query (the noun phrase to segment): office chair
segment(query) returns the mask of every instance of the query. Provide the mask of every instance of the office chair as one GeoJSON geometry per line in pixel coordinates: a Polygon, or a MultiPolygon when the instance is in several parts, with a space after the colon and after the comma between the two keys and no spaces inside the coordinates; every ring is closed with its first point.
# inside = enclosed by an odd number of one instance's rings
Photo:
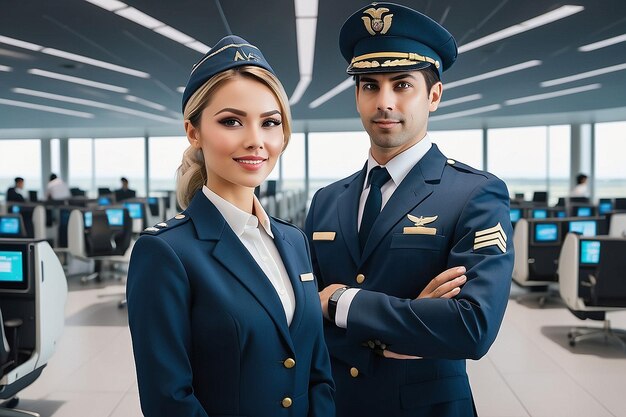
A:
{"type": "Polygon", "coordinates": [[[35,413],[13,409],[18,403],[17,393],[31,384],[39,377],[55,350],[63,330],[65,317],[65,304],[67,296],[67,281],[60,263],[48,242],[29,239],[0,239],[0,254],[4,260],[4,266],[0,272],[0,323],[0,400],[5,400],[0,409],[0,416],[12,417],[39,416],[35,413]]]}
{"type": "Polygon", "coordinates": [[[626,239],[606,236],[584,237],[571,233],[566,236],[559,260],[559,268],[560,294],[570,311],[581,320],[589,319],[603,321],[603,327],[573,327],[568,334],[569,343],[572,347],[581,341],[590,339],[601,338],[614,341],[626,349],[626,343],[623,338],[626,334],[626,330],[614,329],[610,326],[610,322],[606,317],[606,313],[626,310],[626,282],[623,277],[626,269],[626,259],[623,255],[626,251],[626,239]]]}
{"type": "Polygon", "coordinates": [[[536,191],[533,193],[533,197],[532,202],[537,203],[547,204],[548,198],[548,193],[544,191],[536,191]]]}

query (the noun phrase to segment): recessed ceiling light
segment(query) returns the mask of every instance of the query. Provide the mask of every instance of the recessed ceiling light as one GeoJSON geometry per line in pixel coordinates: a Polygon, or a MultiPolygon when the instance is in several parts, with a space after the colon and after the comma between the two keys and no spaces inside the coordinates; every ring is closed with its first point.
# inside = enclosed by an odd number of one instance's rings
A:
{"type": "Polygon", "coordinates": [[[169,26],[163,26],[158,28],[154,29],[154,31],[174,41],[185,45],[194,42],[194,39],[187,35],[169,26]]]}
{"type": "Polygon", "coordinates": [[[597,83],[594,84],[578,87],[557,91],[553,92],[534,95],[512,99],[505,101],[505,105],[514,105],[537,101],[549,99],[588,91],[595,90],[601,88],[601,84],[597,83]]]}
{"type": "Polygon", "coordinates": [[[525,62],[506,67],[488,72],[471,77],[455,81],[449,82],[444,84],[444,90],[454,88],[463,85],[465,85],[491,78],[534,67],[542,64],[542,61],[538,60],[533,60],[525,62]]]}
{"type": "Polygon", "coordinates": [[[577,49],[582,52],[587,52],[595,50],[613,45],[619,43],[626,41],[626,34],[625,34],[610,38],[600,41],[582,46],[577,49]]]}
{"type": "Polygon", "coordinates": [[[165,25],[164,23],[144,13],[139,10],[132,7],[129,7],[117,10],[114,13],[147,28],[152,29],[165,25]]]}
{"type": "Polygon", "coordinates": [[[621,71],[626,69],[626,62],[621,64],[615,65],[598,69],[576,74],[569,76],[551,80],[545,81],[540,83],[540,87],[547,87],[566,83],[579,80],[593,77],[613,72],[621,71]]]}
{"type": "Polygon", "coordinates": [[[482,95],[480,94],[472,94],[474,95],[470,95],[453,99],[447,100],[442,101],[439,105],[438,108],[446,107],[463,103],[482,99],[482,95]]]}
{"type": "Polygon", "coordinates": [[[166,107],[160,104],[149,101],[135,96],[129,95],[125,95],[124,99],[130,102],[132,102],[151,108],[158,110],[165,111],[166,107]]]}
{"type": "Polygon", "coordinates": [[[344,81],[313,101],[309,104],[309,108],[313,109],[318,107],[332,98],[344,91],[350,88],[355,86],[355,82],[352,76],[344,80],[344,81]]]}
{"type": "Polygon", "coordinates": [[[0,35],[0,42],[5,44],[15,46],[17,47],[34,51],[40,51],[44,47],[39,45],[32,43],[16,39],[0,35]]]}
{"type": "Polygon", "coordinates": [[[40,51],[47,54],[90,65],[130,75],[141,78],[150,78],[150,74],[144,72],[102,61],[76,54],[52,48],[45,48],[40,51]]]}
{"type": "Polygon", "coordinates": [[[120,1],[116,0],[84,0],[86,1],[97,6],[105,9],[109,11],[115,11],[115,10],[123,8],[128,7],[126,4],[120,1]]]}
{"type": "Polygon", "coordinates": [[[90,113],[82,112],[61,108],[19,101],[0,98],[0,104],[8,105],[9,106],[25,108],[37,110],[54,113],[66,115],[83,118],[94,118],[94,115],[90,113]]]}
{"type": "Polygon", "coordinates": [[[8,66],[0,65],[0,71],[9,72],[10,72],[14,69],[13,68],[8,66]]]}
{"type": "Polygon", "coordinates": [[[477,114],[498,110],[502,107],[500,104],[495,104],[493,105],[485,106],[463,111],[456,112],[444,114],[442,115],[428,117],[430,121],[436,121],[449,119],[467,116],[477,114]]]}
{"type": "Polygon", "coordinates": [[[128,89],[126,88],[94,81],[77,77],[51,72],[39,69],[29,69],[27,72],[34,75],[65,81],[77,84],[83,85],[115,92],[122,93],[127,93],[128,89]]]}

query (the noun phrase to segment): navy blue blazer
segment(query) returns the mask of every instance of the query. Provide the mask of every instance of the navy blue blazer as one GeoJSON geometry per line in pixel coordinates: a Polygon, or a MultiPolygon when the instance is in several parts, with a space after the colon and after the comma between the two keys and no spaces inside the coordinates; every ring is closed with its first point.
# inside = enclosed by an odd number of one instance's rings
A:
{"type": "Polygon", "coordinates": [[[350,307],[346,330],[325,322],[326,337],[337,388],[335,399],[338,416],[475,416],[473,401],[465,367],[465,358],[478,359],[486,353],[496,336],[506,308],[511,280],[513,253],[508,191],[503,182],[492,175],[448,159],[434,145],[413,168],[393,194],[375,222],[361,255],[357,227],[358,204],[366,173],[366,167],[360,172],[326,187],[316,193],[307,218],[306,233],[310,240],[314,270],[321,288],[336,282],[360,289],[350,307]],[[466,266],[468,279],[455,299],[415,299],[432,278],[452,266],[466,266]],[[401,360],[384,358],[375,353],[381,344],[396,353],[422,357],[423,359],[401,360]],[[405,232],[405,227],[415,228],[415,222],[408,215],[429,218],[423,227],[436,229],[433,234],[405,232]]]}
{"type": "Polygon", "coordinates": [[[307,280],[312,270],[306,238],[295,226],[271,218],[274,241],[289,274],[296,300],[294,318],[289,326],[280,300],[273,286],[214,205],[199,190],[186,210],[159,230],[155,227],[140,237],[134,247],[129,268],[127,288],[128,310],[142,410],[146,417],[284,416],[303,417],[334,417],[333,385],[327,348],[324,342],[321,309],[315,280],[307,280]]]}

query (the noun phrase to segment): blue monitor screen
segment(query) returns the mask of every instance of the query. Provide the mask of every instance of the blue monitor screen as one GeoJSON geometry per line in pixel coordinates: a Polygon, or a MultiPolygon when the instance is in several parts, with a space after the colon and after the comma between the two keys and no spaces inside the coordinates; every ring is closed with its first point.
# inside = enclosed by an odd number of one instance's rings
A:
{"type": "Polygon", "coordinates": [[[600,259],[600,255],[601,241],[583,240],[581,243],[580,260],[580,264],[598,264],[600,259]]]}
{"type": "Polygon", "coordinates": [[[12,207],[11,212],[14,213],[20,213],[20,206],[15,205],[13,206],[12,207]]]}
{"type": "Polygon", "coordinates": [[[93,221],[93,213],[91,212],[85,212],[83,213],[84,219],[84,227],[87,228],[88,228],[92,227],[93,221]]]}
{"type": "Polygon", "coordinates": [[[128,209],[131,218],[134,219],[142,219],[143,217],[143,207],[142,203],[124,203],[124,207],[128,209]]]}
{"type": "Polygon", "coordinates": [[[543,219],[547,218],[547,210],[543,209],[537,209],[532,211],[532,218],[539,219],[543,219]]]}
{"type": "Polygon", "coordinates": [[[571,221],[569,224],[569,232],[578,233],[584,236],[596,236],[596,230],[597,222],[592,220],[586,220],[584,221],[571,221]]]}
{"type": "Polygon", "coordinates": [[[22,282],[24,279],[23,272],[22,251],[0,251],[0,282],[22,282]]]}
{"type": "Polygon", "coordinates": [[[566,212],[562,210],[560,210],[556,212],[556,217],[561,218],[565,218],[566,216],[566,212]]]}
{"type": "Polygon", "coordinates": [[[521,209],[511,209],[510,212],[510,219],[512,223],[518,222],[521,217],[521,209]]]}
{"type": "Polygon", "coordinates": [[[106,209],[107,219],[110,226],[123,226],[124,222],[124,213],[123,209],[106,209]]]}
{"type": "Polygon", "coordinates": [[[553,223],[539,223],[535,225],[535,231],[534,238],[536,242],[558,242],[558,229],[557,224],[553,223]]]}
{"type": "Polygon", "coordinates": [[[576,210],[576,216],[581,217],[587,217],[592,216],[592,211],[591,207],[578,207],[576,210]]]}
{"type": "Polygon", "coordinates": [[[20,235],[20,219],[16,217],[5,217],[0,219],[0,234],[5,235],[20,235]]]}
{"type": "Polygon", "coordinates": [[[156,197],[149,197],[148,200],[148,204],[150,204],[154,205],[158,204],[158,198],[156,197]]]}
{"type": "Polygon", "coordinates": [[[100,197],[98,200],[98,204],[101,206],[107,206],[111,204],[111,200],[107,197],[100,197]]]}
{"type": "Polygon", "coordinates": [[[599,205],[599,213],[601,214],[605,214],[611,211],[612,211],[613,207],[611,206],[613,206],[611,202],[601,202],[599,205]]]}

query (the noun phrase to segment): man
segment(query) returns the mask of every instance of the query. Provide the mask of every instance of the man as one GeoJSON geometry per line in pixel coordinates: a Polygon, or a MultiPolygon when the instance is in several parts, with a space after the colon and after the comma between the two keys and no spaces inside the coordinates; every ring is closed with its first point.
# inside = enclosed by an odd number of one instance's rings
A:
{"type": "Polygon", "coordinates": [[[314,270],[320,284],[322,308],[327,318],[325,327],[336,386],[337,417],[476,416],[464,360],[482,358],[495,339],[507,304],[513,261],[512,234],[506,185],[494,176],[445,157],[431,141],[427,131],[429,113],[437,110],[442,94],[441,72],[451,66],[457,55],[456,41],[445,29],[431,19],[411,9],[390,3],[375,3],[356,12],[343,25],[340,36],[341,53],[349,64],[347,72],[356,78],[356,106],[371,142],[370,155],[362,171],[319,190],[312,201],[305,230],[310,240],[314,270]],[[433,275],[455,264],[465,266],[467,281],[453,298],[417,298],[433,275]]]}
{"type": "Polygon", "coordinates": [[[6,202],[24,202],[25,200],[23,195],[24,179],[20,177],[16,177],[14,180],[14,186],[9,188],[8,189],[6,195],[6,202]]]}
{"type": "Polygon", "coordinates": [[[56,174],[52,173],[49,178],[49,181],[46,187],[45,200],[65,200],[71,198],[71,193],[66,183],[60,178],[58,178],[56,174]]]}
{"type": "Polygon", "coordinates": [[[136,194],[135,190],[129,189],[129,186],[127,178],[123,177],[121,179],[121,188],[116,190],[115,191],[115,197],[117,202],[128,199],[135,198],[136,194]]]}
{"type": "Polygon", "coordinates": [[[570,197],[584,197],[589,198],[590,194],[587,179],[588,181],[588,176],[582,173],[576,176],[576,186],[572,189],[570,193],[570,197]]]}

